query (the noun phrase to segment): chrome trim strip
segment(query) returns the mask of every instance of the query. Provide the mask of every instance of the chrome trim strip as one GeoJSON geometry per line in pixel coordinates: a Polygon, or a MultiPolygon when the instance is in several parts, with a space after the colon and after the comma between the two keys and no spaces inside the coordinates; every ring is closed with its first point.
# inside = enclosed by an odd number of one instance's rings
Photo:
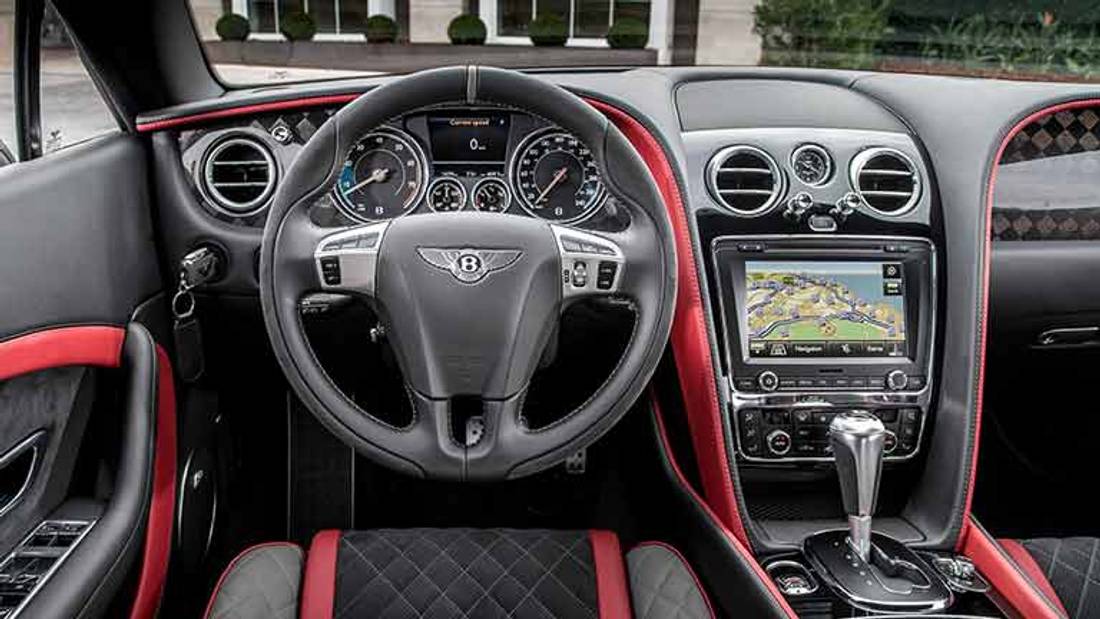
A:
{"type": "Polygon", "coordinates": [[[21,552],[24,548],[29,548],[25,545],[43,527],[48,524],[80,524],[85,526],[77,537],[53,563],[47,571],[41,575],[35,585],[5,619],[15,619],[27,605],[34,596],[53,575],[89,533],[98,521],[97,519],[89,520],[61,520],[49,519],[42,522],[26,535],[4,559],[0,564],[2,566],[17,556],[23,556],[27,553],[21,552]]]}

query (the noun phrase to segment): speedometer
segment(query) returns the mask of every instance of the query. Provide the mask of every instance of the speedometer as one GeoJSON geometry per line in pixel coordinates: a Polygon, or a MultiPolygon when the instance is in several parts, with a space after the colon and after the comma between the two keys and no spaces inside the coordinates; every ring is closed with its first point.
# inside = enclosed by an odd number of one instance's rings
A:
{"type": "Polygon", "coordinates": [[[366,135],[352,147],[344,163],[335,188],[336,203],[348,216],[363,221],[389,219],[410,212],[421,200],[425,194],[427,170],[423,152],[412,136],[394,129],[382,128],[366,135]]]}
{"type": "Polygon", "coordinates": [[[580,220],[594,212],[606,193],[592,151],[576,137],[562,131],[553,129],[532,135],[518,148],[511,167],[512,181],[515,193],[522,207],[534,216],[555,221],[572,222],[580,220]]]}

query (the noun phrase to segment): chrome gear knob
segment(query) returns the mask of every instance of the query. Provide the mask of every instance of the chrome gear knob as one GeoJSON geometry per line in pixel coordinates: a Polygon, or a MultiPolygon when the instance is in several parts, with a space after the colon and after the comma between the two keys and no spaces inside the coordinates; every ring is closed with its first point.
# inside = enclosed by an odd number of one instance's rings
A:
{"type": "Polygon", "coordinates": [[[876,505],[882,466],[883,450],[886,432],[882,421],[868,411],[854,410],[837,414],[830,424],[828,433],[835,460],[841,491],[844,510],[848,517],[851,545],[863,560],[869,560],[871,551],[871,528],[872,518],[876,505]]]}

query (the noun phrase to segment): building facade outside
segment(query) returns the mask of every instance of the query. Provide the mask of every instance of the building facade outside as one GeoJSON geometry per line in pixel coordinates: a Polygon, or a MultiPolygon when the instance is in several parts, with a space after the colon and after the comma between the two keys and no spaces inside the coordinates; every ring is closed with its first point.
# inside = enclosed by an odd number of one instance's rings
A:
{"type": "Polygon", "coordinates": [[[616,19],[627,16],[643,20],[649,27],[647,48],[656,51],[659,64],[681,63],[755,65],[760,58],[760,41],[752,31],[755,0],[190,0],[202,38],[216,39],[215,24],[221,15],[229,11],[247,17],[252,25],[252,38],[259,40],[281,39],[279,24],[280,17],[292,11],[306,11],[312,15],[318,27],[317,41],[363,40],[366,16],[380,14],[394,18],[401,27],[403,38],[410,43],[447,43],[447,25],[454,17],[467,12],[479,15],[486,25],[489,45],[530,45],[526,25],[545,10],[564,16],[569,26],[570,36],[567,47],[605,47],[607,30],[616,19]]]}

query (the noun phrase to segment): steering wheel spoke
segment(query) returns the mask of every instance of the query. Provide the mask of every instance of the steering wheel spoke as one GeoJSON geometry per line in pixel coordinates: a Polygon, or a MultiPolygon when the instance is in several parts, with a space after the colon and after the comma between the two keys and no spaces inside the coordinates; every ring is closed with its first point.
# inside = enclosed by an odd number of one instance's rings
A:
{"type": "Polygon", "coordinates": [[[327,292],[340,292],[374,296],[378,258],[383,235],[389,223],[384,222],[353,227],[325,236],[317,243],[313,256],[314,265],[321,288],[327,292]]]}

